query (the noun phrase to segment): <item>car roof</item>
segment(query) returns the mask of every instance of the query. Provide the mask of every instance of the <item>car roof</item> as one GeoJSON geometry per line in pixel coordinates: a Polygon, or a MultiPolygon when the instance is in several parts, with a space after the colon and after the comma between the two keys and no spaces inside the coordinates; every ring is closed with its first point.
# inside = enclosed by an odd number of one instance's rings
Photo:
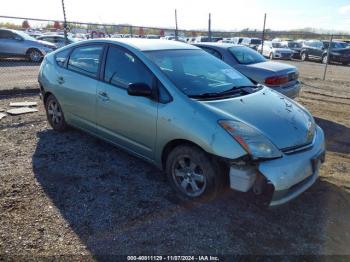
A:
{"type": "Polygon", "coordinates": [[[95,39],[87,40],[79,42],[80,43],[96,42],[113,43],[119,43],[131,46],[132,47],[141,51],[145,51],[166,50],[174,50],[179,49],[177,50],[190,49],[199,49],[199,48],[182,42],[166,40],[158,39],[131,38],[102,38],[100,39],[95,39]]]}

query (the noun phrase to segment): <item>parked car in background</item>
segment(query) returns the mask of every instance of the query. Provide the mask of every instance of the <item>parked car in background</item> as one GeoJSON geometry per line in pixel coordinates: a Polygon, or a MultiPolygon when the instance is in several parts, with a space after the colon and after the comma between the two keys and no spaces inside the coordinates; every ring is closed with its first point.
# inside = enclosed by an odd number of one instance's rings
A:
{"type": "Polygon", "coordinates": [[[0,57],[25,57],[29,59],[34,62],[40,62],[45,55],[51,52],[57,48],[54,44],[47,42],[38,40],[21,31],[6,29],[0,29],[0,57]]]}
{"type": "Polygon", "coordinates": [[[146,35],[145,38],[150,39],[160,39],[160,36],[158,35],[146,35]]]}
{"type": "Polygon", "coordinates": [[[289,41],[281,41],[282,45],[286,46],[293,51],[293,55],[292,56],[293,58],[297,58],[299,59],[301,57],[302,43],[296,41],[292,41],[293,40],[289,41]]]}
{"type": "MultiPolygon", "coordinates": [[[[323,63],[327,63],[329,42],[327,41],[314,40],[310,40],[304,42],[301,52],[301,58],[303,61],[308,60],[313,60],[320,61],[323,63]]],[[[350,63],[350,50],[344,42],[332,42],[331,48],[329,56],[330,62],[338,62],[347,65],[350,63]]]]}
{"type": "Polygon", "coordinates": [[[261,45],[260,44],[257,51],[261,52],[262,50],[262,55],[271,59],[285,59],[290,60],[292,57],[294,52],[286,45],[280,42],[266,41],[264,41],[263,46],[261,45]]]}
{"type": "Polygon", "coordinates": [[[261,45],[262,41],[261,39],[257,38],[248,38],[246,37],[242,39],[241,44],[249,47],[255,50],[257,50],[258,46],[261,45]]]}
{"type": "Polygon", "coordinates": [[[276,206],[287,202],[296,197],[313,185],[318,177],[319,169],[325,157],[325,141],[323,131],[315,122],[311,114],[299,104],[266,87],[254,84],[246,77],[222,61],[194,46],[174,41],[147,39],[102,39],[76,43],[61,49],[45,57],[39,73],[39,81],[49,124],[57,131],[64,131],[68,125],[79,128],[120,147],[156,165],[166,173],[168,180],[181,200],[189,201],[215,198],[225,186],[229,186],[233,189],[244,192],[253,192],[267,205],[276,206]]]}
{"type": "Polygon", "coordinates": [[[222,41],[222,43],[226,43],[237,44],[241,44],[241,43],[243,39],[243,37],[233,37],[229,38],[224,38],[222,41]]]}
{"type": "Polygon", "coordinates": [[[217,42],[223,39],[224,38],[218,37],[211,37],[211,41],[208,36],[199,36],[195,39],[194,43],[209,42],[217,42]]]}
{"type": "Polygon", "coordinates": [[[300,91],[300,82],[298,81],[299,73],[296,67],[287,64],[268,61],[259,53],[247,47],[241,45],[225,44],[203,43],[199,44],[194,44],[197,46],[227,63],[235,69],[246,76],[254,82],[262,84],[271,88],[291,98],[297,97],[300,91]]]}
{"type": "MultiPolygon", "coordinates": [[[[52,43],[53,44],[58,48],[60,48],[66,45],[65,38],[63,35],[43,35],[39,37],[36,39],[52,43]]],[[[76,42],[77,40],[73,38],[69,37],[67,37],[67,44],[70,44],[76,42]]]]}

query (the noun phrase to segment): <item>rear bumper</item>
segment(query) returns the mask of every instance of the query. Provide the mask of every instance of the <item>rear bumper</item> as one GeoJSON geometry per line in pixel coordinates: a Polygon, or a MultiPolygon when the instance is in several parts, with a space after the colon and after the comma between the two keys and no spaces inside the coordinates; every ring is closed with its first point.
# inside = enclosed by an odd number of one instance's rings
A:
{"type": "Polygon", "coordinates": [[[276,91],[283,94],[284,95],[290,98],[296,98],[299,94],[301,89],[301,85],[299,81],[296,81],[296,83],[292,85],[284,87],[269,87],[276,91]]]}
{"type": "Polygon", "coordinates": [[[258,168],[261,174],[265,176],[268,182],[273,185],[274,191],[269,206],[277,206],[286,203],[295,198],[305,191],[314,184],[318,177],[318,175],[320,164],[324,162],[325,158],[325,143],[324,134],[321,128],[317,126],[315,139],[311,148],[304,151],[291,154],[284,154],[283,158],[268,161],[264,161],[260,163],[258,168]]]}

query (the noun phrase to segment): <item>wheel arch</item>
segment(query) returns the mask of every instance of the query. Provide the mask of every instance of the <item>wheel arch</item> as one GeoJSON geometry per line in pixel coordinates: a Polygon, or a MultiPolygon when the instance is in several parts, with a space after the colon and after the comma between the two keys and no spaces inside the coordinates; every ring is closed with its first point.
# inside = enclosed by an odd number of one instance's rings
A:
{"type": "Polygon", "coordinates": [[[176,147],[182,145],[187,145],[196,147],[205,152],[206,152],[204,149],[197,144],[189,140],[183,139],[176,139],[169,141],[164,147],[162,151],[161,158],[161,167],[164,171],[167,158],[170,152],[176,147]]]}

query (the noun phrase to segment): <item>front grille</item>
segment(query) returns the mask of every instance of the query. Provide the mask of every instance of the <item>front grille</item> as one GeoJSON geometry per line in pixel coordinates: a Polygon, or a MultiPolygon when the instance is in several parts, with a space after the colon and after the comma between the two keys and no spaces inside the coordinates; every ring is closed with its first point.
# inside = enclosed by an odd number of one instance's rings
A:
{"type": "Polygon", "coordinates": [[[300,145],[292,147],[290,147],[282,149],[282,152],[288,155],[291,154],[297,153],[303,151],[305,151],[309,149],[313,146],[313,143],[307,143],[309,144],[300,145]]]}

